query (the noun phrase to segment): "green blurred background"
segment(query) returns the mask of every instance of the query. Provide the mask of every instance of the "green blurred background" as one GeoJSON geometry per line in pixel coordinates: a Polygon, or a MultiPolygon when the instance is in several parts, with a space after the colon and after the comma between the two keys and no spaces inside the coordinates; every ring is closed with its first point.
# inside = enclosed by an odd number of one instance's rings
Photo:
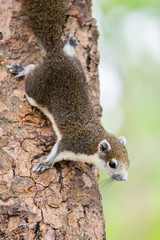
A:
{"type": "MultiPolygon", "coordinates": [[[[127,149],[129,153],[131,164],[129,174],[129,178],[127,182],[115,182],[111,186],[107,185],[102,191],[103,206],[106,223],[107,240],[160,240],[160,0],[129,0],[93,0],[93,14],[96,19],[100,33],[99,43],[100,59],[100,64],[99,69],[101,89],[101,102],[103,109],[103,113],[102,122],[106,129],[118,136],[124,135],[127,139],[127,149]]],[[[101,172],[100,182],[107,177],[101,172]]]]}

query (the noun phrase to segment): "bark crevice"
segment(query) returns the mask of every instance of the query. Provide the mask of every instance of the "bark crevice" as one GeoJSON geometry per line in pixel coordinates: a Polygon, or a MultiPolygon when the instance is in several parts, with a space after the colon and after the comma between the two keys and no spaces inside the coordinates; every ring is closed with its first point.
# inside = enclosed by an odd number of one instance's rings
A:
{"type": "MultiPolygon", "coordinates": [[[[98,170],[90,165],[68,161],[55,164],[54,168],[40,173],[35,173],[31,171],[32,167],[37,163],[45,159],[55,142],[56,138],[50,123],[39,110],[32,108],[25,98],[24,91],[24,80],[23,78],[18,81],[7,71],[6,65],[13,63],[21,63],[25,65],[43,60],[43,50],[34,36],[26,24],[25,17],[21,11],[21,1],[11,0],[7,0],[0,3],[0,9],[1,13],[0,18],[1,25],[0,34],[0,66],[1,70],[0,89],[0,195],[0,239],[10,240],[23,239],[43,239],[74,240],[105,239],[104,220],[102,211],[101,198],[98,188],[97,180],[98,178],[98,170]]],[[[98,34],[95,22],[91,15],[91,4],[90,0],[84,1],[74,0],[76,1],[67,0],[71,7],[67,14],[64,32],[62,38],[65,42],[70,31],[78,40],[77,53],[86,73],[88,83],[89,93],[93,106],[99,106],[99,91],[98,72],[97,68],[99,60],[99,55],[97,49],[97,42],[98,34]]],[[[100,116],[101,108],[97,107],[95,109],[98,119],[100,116]]]]}

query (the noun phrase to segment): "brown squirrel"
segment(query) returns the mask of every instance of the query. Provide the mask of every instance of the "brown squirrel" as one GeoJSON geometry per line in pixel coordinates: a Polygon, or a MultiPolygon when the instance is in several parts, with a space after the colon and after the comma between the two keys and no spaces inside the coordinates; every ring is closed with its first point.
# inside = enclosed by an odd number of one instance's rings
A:
{"type": "Polygon", "coordinates": [[[54,163],[63,160],[71,160],[84,162],[94,164],[108,174],[111,178],[119,181],[123,181],[127,180],[129,164],[129,158],[125,146],[127,140],[123,137],[117,138],[105,131],[100,122],[96,120],[93,109],[88,97],[86,77],[80,62],[77,57],[75,49],[77,42],[76,38],[69,34],[68,42],[64,45],[61,39],[63,24],[64,26],[67,9],[65,5],[65,0],[22,0],[22,7],[29,20],[29,24],[35,35],[39,40],[46,51],[46,55],[43,63],[37,66],[33,64],[23,67],[18,64],[9,65],[10,72],[17,74],[16,78],[20,77],[25,75],[25,90],[26,96],[30,104],[40,109],[51,121],[55,132],[57,136],[57,140],[46,160],[37,164],[32,171],[41,171],[53,167],[54,163]]]}

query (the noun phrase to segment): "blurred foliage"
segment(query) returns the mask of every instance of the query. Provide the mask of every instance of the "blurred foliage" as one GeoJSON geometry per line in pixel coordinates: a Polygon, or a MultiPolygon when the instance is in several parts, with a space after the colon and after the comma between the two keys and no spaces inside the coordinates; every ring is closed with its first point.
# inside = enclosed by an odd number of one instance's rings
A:
{"type": "Polygon", "coordinates": [[[130,0],[132,1],[126,0],[98,0],[99,3],[103,12],[106,13],[111,9],[118,6],[127,6],[125,7],[136,9],[146,7],[159,8],[160,10],[160,1],[158,0],[130,0]]]}
{"type": "MultiPolygon", "coordinates": [[[[159,15],[160,5],[160,1],[156,0],[136,0],[132,1],[122,0],[94,0],[93,3],[95,13],[97,12],[96,18],[99,18],[99,25],[100,34],[99,47],[101,58],[101,62],[105,69],[105,64],[111,63],[119,74],[123,87],[123,93],[116,106],[109,110],[103,106],[103,124],[108,131],[114,133],[118,136],[122,135],[126,136],[128,141],[127,146],[131,162],[128,182],[117,182],[109,183],[103,186],[102,195],[103,205],[106,222],[106,231],[108,240],[160,240],[160,153],[159,149],[160,143],[160,48],[160,41],[156,44],[156,37],[160,40],[160,14],[159,15]],[[117,110],[117,106],[121,109],[123,116],[123,124],[117,132],[113,132],[113,125],[121,118],[117,110]],[[100,6],[100,11],[96,7],[100,6]]],[[[100,182],[107,178],[104,173],[100,171],[100,182]]],[[[111,80],[106,77],[106,82],[111,80]]],[[[110,101],[108,100],[106,94],[106,101],[110,101]]]]}

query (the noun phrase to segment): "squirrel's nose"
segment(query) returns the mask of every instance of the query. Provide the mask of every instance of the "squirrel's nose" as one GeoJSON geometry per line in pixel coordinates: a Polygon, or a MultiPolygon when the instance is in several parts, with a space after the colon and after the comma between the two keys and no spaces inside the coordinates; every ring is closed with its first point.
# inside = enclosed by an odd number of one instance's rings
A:
{"type": "Polygon", "coordinates": [[[127,177],[125,176],[120,175],[122,174],[113,174],[112,177],[112,179],[119,181],[126,181],[127,179],[127,177]]]}

